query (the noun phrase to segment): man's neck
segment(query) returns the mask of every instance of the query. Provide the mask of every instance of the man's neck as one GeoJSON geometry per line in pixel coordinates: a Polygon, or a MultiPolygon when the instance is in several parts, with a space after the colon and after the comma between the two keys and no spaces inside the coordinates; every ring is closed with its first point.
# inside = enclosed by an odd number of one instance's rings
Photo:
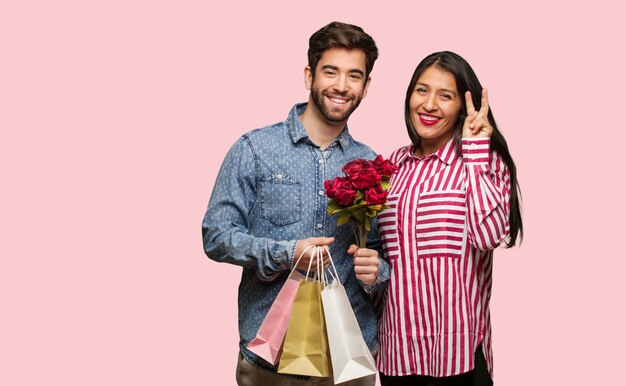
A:
{"type": "Polygon", "coordinates": [[[312,101],[309,101],[306,109],[300,117],[300,119],[311,141],[323,149],[332,143],[341,133],[347,124],[347,120],[340,122],[331,122],[324,118],[312,101]]]}

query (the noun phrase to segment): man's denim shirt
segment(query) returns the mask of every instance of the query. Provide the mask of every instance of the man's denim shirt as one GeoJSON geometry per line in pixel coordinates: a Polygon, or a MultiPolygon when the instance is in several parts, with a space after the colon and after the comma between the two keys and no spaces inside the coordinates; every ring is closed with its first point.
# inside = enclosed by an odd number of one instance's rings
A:
{"type": "MultiPolygon", "coordinates": [[[[364,286],[355,276],[352,256],[346,252],[350,244],[356,243],[351,224],[336,227],[336,218],[327,214],[327,197],[324,193],[324,181],[342,175],[341,168],[348,162],[358,158],[373,159],[376,155],[370,148],[354,140],[346,127],[337,139],[323,150],[311,141],[299,118],[307,104],[299,104],[292,108],[286,121],[252,131],[242,136],[229,151],[219,172],[202,226],[205,253],[213,260],[243,266],[243,271],[238,295],[240,347],[244,357],[255,365],[271,370],[277,369],[244,348],[253,339],[274,300],[287,278],[294,262],[294,251],[297,240],[312,237],[335,237],[330,250],[341,280],[344,285],[368,347],[373,351],[377,349],[377,323],[375,311],[364,286]]],[[[374,290],[379,291],[385,286],[389,276],[389,265],[383,260],[378,233],[372,231],[368,237],[368,247],[379,250],[380,261],[378,278],[374,290]]]]}

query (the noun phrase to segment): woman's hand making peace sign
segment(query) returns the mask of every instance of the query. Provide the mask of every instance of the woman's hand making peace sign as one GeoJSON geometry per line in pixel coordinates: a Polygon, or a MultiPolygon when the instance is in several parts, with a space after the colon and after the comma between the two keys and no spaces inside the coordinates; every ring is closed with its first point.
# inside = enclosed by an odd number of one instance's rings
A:
{"type": "Polygon", "coordinates": [[[489,124],[488,115],[489,110],[487,88],[482,89],[481,107],[479,111],[476,111],[472,101],[472,99],[470,91],[466,91],[465,95],[467,112],[467,116],[464,123],[462,137],[465,138],[489,138],[493,131],[493,127],[489,124]]]}

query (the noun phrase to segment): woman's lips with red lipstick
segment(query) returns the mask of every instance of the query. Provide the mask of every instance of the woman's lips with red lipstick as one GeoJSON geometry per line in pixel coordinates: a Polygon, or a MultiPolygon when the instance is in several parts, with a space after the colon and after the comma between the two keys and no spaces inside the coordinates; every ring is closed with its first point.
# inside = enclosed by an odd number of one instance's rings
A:
{"type": "Polygon", "coordinates": [[[427,126],[431,126],[437,123],[440,119],[439,117],[433,116],[428,114],[424,114],[420,113],[418,115],[421,122],[421,123],[427,126]]]}

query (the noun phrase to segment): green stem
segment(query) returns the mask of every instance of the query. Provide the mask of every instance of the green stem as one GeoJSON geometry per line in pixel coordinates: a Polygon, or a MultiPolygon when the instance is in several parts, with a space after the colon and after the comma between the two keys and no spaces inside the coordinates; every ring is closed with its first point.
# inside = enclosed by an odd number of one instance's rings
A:
{"type": "Polygon", "coordinates": [[[352,224],[352,228],[355,238],[355,243],[358,245],[360,241],[360,231],[358,236],[357,234],[358,221],[357,223],[357,221],[353,219],[351,222],[352,224]]]}
{"type": "Polygon", "coordinates": [[[360,248],[364,248],[366,247],[366,243],[367,233],[365,229],[363,224],[359,224],[359,246],[360,248]]]}

